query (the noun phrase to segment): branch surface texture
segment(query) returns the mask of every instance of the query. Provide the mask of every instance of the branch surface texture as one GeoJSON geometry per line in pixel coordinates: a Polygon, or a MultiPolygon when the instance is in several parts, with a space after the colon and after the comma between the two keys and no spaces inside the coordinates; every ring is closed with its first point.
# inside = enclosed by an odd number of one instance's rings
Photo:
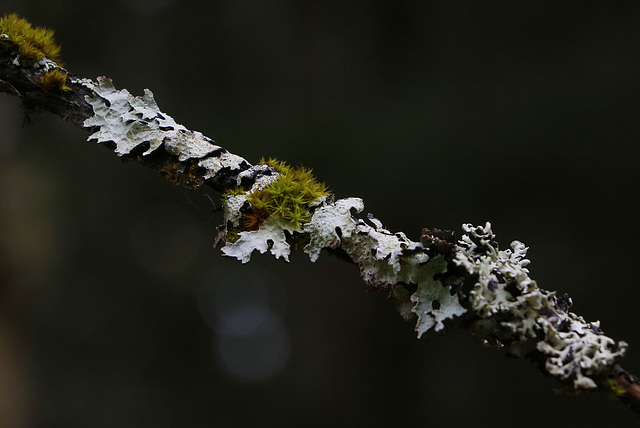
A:
{"type": "Polygon", "coordinates": [[[71,75],[42,50],[30,56],[25,53],[24,40],[16,35],[17,16],[11,15],[0,20],[0,90],[19,96],[26,111],[48,110],[92,133],[88,139],[105,145],[121,157],[147,165],[174,183],[193,190],[207,184],[222,193],[224,201],[224,222],[218,229],[223,254],[247,263],[256,251],[287,260],[293,248],[300,248],[314,262],[324,253],[331,253],[357,265],[365,284],[394,300],[404,318],[415,318],[418,337],[429,331],[441,331],[455,326],[467,329],[488,345],[502,348],[510,355],[530,360],[544,373],[557,379],[565,391],[602,391],[619,399],[640,414],[640,381],[617,364],[627,349],[627,343],[610,338],[602,332],[599,321],[589,322],[570,311],[571,299],[540,288],[529,276],[526,246],[517,240],[501,251],[489,222],[479,226],[465,224],[460,240],[448,231],[424,229],[418,241],[412,241],[402,232],[390,232],[371,214],[364,215],[364,202],[358,198],[337,199],[316,182],[309,170],[291,168],[282,162],[271,160],[252,165],[240,156],[231,153],[197,131],[188,130],[158,108],[151,91],[145,90],[143,96],[134,96],[127,91],[116,89],[110,79],[103,77],[92,80],[71,75]]]}

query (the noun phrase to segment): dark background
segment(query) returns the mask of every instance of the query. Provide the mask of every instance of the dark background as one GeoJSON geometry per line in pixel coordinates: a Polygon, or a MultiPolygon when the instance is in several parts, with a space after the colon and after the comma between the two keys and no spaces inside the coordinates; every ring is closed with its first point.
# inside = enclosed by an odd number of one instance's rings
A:
{"type": "MultiPolygon", "coordinates": [[[[251,162],[268,155],[311,167],[338,197],[359,196],[386,227],[417,239],[422,226],[459,229],[461,224],[491,221],[503,248],[516,238],[530,246],[531,273],[543,288],[570,293],[575,312],[592,321],[600,319],[606,334],[632,344],[623,367],[640,374],[638,321],[639,189],[640,2],[472,1],[156,1],[2,0],[0,13],[18,12],[35,24],[54,28],[68,71],[87,78],[106,75],[137,96],[150,87],[163,111],[251,162]]],[[[88,133],[47,114],[34,114],[32,126],[24,128],[17,98],[0,94],[0,426],[15,427],[408,426],[637,426],[632,413],[597,393],[563,397],[551,393],[555,385],[526,362],[507,359],[461,330],[416,339],[413,329],[382,296],[367,292],[355,268],[328,257],[312,265],[304,254],[295,254],[289,264],[256,254],[248,265],[225,259],[212,247],[219,218],[205,192],[190,193],[86,140],[88,133]]]]}

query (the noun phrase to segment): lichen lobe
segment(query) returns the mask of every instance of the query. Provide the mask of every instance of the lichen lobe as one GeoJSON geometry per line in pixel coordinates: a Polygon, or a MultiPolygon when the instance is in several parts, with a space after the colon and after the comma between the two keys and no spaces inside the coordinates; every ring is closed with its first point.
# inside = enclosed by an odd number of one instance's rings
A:
{"type": "Polygon", "coordinates": [[[469,224],[463,226],[466,233],[459,242],[454,262],[478,279],[468,296],[471,308],[478,318],[472,326],[473,332],[488,342],[497,342],[507,345],[510,354],[523,358],[533,358],[538,362],[542,359],[542,367],[547,373],[578,390],[598,388],[598,379],[605,377],[617,360],[623,356],[628,346],[624,341],[616,342],[605,335],[599,328],[599,322],[587,322],[581,317],[568,311],[572,301],[567,297],[558,298],[555,293],[540,289],[529,276],[527,266],[530,262],[525,258],[527,247],[515,240],[509,249],[501,251],[497,247],[489,222],[485,226],[475,227],[469,224]]]}
{"type": "Polygon", "coordinates": [[[90,136],[88,140],[95,140],[99,143],[111,142],[115,144],[115,152],[120,156],[130,155],[137,148],[146,147],[141,156],[146,156],[163,146],[169,154],[177,157],[182,162],[192,159],[197,161],[197,165],[205,169],[203,180],[213,177],[223,168],[238,170],[244,165],[249,165],[243,158],[229,153],[210,139],[199,132],[190,130],[179,124],[170,116],[160,111],[150,90],[145,89],[143,96],[134,96],[126,90],[117,90],[110,79],[100,76],[96,82],[88,81],[79,82],[93,91],[95,95],[86,97],[86,101],[93,107],[94,115],[84,121],[84,127],[96,129],[90,136]]]}
{"type": "MultiPolygon", "coordinates": [[[[309,222],[305,223],[300,230],[289,231],[282,226],[290,223],[271,223],[268,218],[257,231],[241,232],[238,240],[226,243],[222,253],[245,262],[249,260],[253,251],[265,252],[269,247],[264,244],[270,239],[274,248],[278,248],[280,256],[287,259],[290,249],[281,240],[285,231],[305,234],[308,242],[302,249],[312,261],[316,261],[324,249],[340,250],[359,266],[361,276],[372,288],[385,292],[391,297],[400,298],[399,306],[403,315],[414,314],[418,317],[416,329],[419,336],[432,329],[439,331],[443,329],[445,320],[456,318],[467,311],[460,303],[456,294],[442,284],[436,277],[447,269],[442,255],[430,259],[425,248],[420,243],[411,241],[403,233],[392,233],[382,227],[382,223],[370,215],[366,221],[355,216],[364,210],[364,202],[358,198],[348,198],[336,200],[325,198],[318,203],[309,222]],[[399,293],[399,289],[407,290],[402,284],[412,284],[416,291],[411,295],[399,293]]],[[[238,221],[238,215],[231,207],[242,210],[242,195],[234,195],[228,199],[226,217],[227,223],[233,224],[238,221]]]]}

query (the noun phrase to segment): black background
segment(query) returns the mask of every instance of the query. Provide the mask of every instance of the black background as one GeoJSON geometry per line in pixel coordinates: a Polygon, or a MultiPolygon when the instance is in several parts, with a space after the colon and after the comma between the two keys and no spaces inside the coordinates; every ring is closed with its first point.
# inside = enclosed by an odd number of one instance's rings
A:
{"type": "MultiPolygon", "coordinates": [[[[161,109],[189,128],[198,130],[252,162],[269,155],[312,168],[338,197],[357,196],[392,231],[401,230],[416,241],[423,226],[460,230],[460,224],[491,221],[503,248],[516,238],[529,245],[530,271],[541,287],[568,293],[574,300],[573,310],[590,321],[599,319],[606,334],[632,344],[623,367],[638,374],[638,240],[638,184],[640,2],[482,1],[144,1],[2,0],[0,12],[18,12],[35,24],[54,28],[68,71],[84,77],[108,76],[137,96],[150,87],[161,109]]],[[[367,292],[355,268],[330,258],[312,265],[304,254],[294,254],[290,264],[257,254],[247,266],[224,258],[212,247],[219,219],[204,191],[192,194],[86,140],[88,133],[47,114],[33,114],[33,125],[23,129],[18,99],[2,94],[0,104],[0,422],[10,426],[63,427],[358,426],[598,426],[636,426],[633,414],[598,394],[559,396],[551,392],[555,385],[526,362],[509,359],[460,330],[416,339],[413,329],[382,296],[367,292]],[[242,380],[226,369],[215,349],[221,333],[207,324],[201,306],[213,289],[236,278],[261,278],[277,296],[275,308],[287,341],[282,368],[263,379],[242,380]]],[[[261,360],[256,347],[246,352],[261,360]]]]}

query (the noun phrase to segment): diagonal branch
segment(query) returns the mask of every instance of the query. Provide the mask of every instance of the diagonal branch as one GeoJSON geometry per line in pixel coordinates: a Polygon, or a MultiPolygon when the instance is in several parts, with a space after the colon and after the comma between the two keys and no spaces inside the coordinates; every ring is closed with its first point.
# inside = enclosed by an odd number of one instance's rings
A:
{"type": "MultiPolygon", "coordinates": [[[[251,166],[247,161],[219,146],[215,145],[214,141],[196,132],[188,130],[171,119],[152,116],[151,107],[157,109],[155,102],[145,107],[147,110],[134,111],[129,101],[138,99],[125,92],[120,93],[119,107],[132,109],[127,120],[134,124],[133,128],[143,131],[143,127],[153,128],[156,132],[146,129],[147,133],[140,132],[134,146],[126,152],[118,148],[119,142],[105,140],[103,136],[97,137],[98,142],[104,142],[123,158],[133,160],[149,167],[172,182],[188,189],[194,190],[206,184],[221,192],[235,186],[237,175],[251,166]],[[180,145],[188,141],[190,148],[198,144],[200,152],[188,154],[164,144],[154,147],[153,153],[148,150],[153,138],[180,140],[180,145]]],[[[0,50],[0,90],[19,97],[26,115],[42,110],[55,114],[83,129],[90,131],[94,128],[85,122],[94,116],[94,109],[90,101],[100,97],[95,90],[116,92],[108,79],[99,77],[97,82],[67,74],[68,91],[48,90],[42,87],[41,80],[48,70],[60,68],[54,62],[44,60],[32,67],[16,65],[14,56],[0,50]]],[[[104,112],[112,119],[116,119],[122,110],[115,111],[115,107],[104,112]]],[[[140,100],[152,100],[153,96],[149,90],[140,100]]],[[[125,126],[128,124],[122,123],[121,131],[126,133],[125,126]]]]}
{"type": "Polygon", "coordinates": [[[192,190],[207,184],[223,194],[225,217],[218,240],[224,243],[222,253],[247,263],[255,250],[288,260],[292,247],[301,249],[314,261],[327,251],[357,265],[365,282],[394,301],[405,318],[417,318],[418,337],[428,331],[439,331],[456,326],[464,328],[481,338],[486,345],[502,348],[510,355],[530,360],[545,374],[556,378],[565,392],[602,391],[619,400],[640,415],[640,380],[617,365],[627,349],[626,342],[613,340],[604,334],[598,322],[589,322],[569,311],[572,299],[540,288],[528,275],[525,245],[515,240],[507,250],[500,250],[490,224],[478,227],[464,224],[464,235],[457,241],[449,231],[423,229],[420,241],[412,241],[403,233],[391,233],[370,213],[364,220],[357,215],[365,209],[360,198],[335,199],[307,170],[292,168],[281,162],[271,160],[255,165],[217,145],[212,139],[179,124],[159,109],[150,90],[138,97],[116,89],[110,79],[102,77],[95,81],[74,76],[43,54],[28,61],[23,49],[0,24],[0,90],[19,97],[26,114],[40,110],[51,112],[92,133],[88,139],[102,143],[124,159],[130,159],[149,167],[172,182],[192,190]]]}

